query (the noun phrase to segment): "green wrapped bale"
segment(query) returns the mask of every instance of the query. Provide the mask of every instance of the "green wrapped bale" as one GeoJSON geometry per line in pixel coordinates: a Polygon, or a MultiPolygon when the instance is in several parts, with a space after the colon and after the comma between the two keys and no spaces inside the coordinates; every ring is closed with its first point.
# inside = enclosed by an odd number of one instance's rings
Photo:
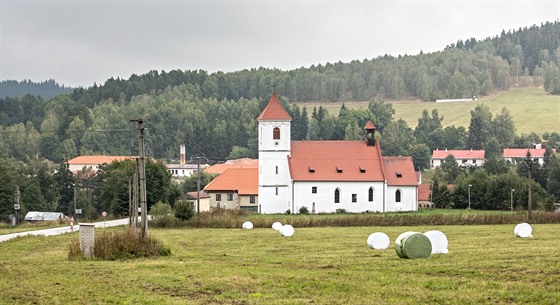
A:
{"type": "Polygon", "coordinates": [[[429,238],[423,234],[415,232],[406,232],[400,235],[395,244],[395,250],[397,254],[400,258],[407,258],[411,259],[418,258],[427,258],[431,255],[432,249],[432,245],[429,238]]]}

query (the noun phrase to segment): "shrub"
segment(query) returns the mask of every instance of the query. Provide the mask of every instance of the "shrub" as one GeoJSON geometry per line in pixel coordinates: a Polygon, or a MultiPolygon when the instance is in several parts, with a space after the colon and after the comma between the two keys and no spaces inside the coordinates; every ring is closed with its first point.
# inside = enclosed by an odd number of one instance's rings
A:
{"type": "Polygon", "coordinates": [[[308,215],[309,213],[309,211],[307,207],[303,206],[299,209],[299,213],[302,214],[308,215]]]}
{"type": "Polygon", "coordinates": [[[338,209],[337,208],[335,212],[338,214],[346,214],[347,212],[345,209],[341,208],[338,209]]]}
{"type": "MultiPolygon", "coordinates": [[[[151,237],[144,240],[140,232],[129,227],[123,231],[113,231],[105,232],[95,237],[94,254],[94,258],[105,260],[114,260],[147,257],[166,256],[171,254],[170,248],[164,247],[161,241],[151,237]]],[[[79,240],[73,240],[69,246],[69,259],[85,259],[80,249],[79,240]]]]}
{"type": "Polygon", "coordinates": [[[192,203],[182,200],[175,202],[175,217],[180,220],[185,221],[189,220],[190,219],[194,216],[195,211],[193,207],[192,203]]]}
{"type": "Polygon", "coordinates": [[[150,210],[151,219],[150,223],[156,227],[172,227],[177,225],[177,220],[175,217],[173,209],[169,204],[161,202],[157,202],[150,210]]]}

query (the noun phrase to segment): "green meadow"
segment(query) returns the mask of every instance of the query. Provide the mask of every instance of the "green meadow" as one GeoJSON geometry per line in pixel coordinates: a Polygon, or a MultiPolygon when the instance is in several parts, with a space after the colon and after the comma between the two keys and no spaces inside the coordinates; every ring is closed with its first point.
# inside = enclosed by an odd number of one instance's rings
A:
{"type": "MultiPolygon", "coordinates": [[[[560,255],[558,251],[560,224],[533,224],[533,238],[516,238],[513,233],[515,225],[509,225],[353,227],[332,227],[296,228],[294,237],[283,237],[271,228],[243,229],[150,229],[150,235],[162,241],[172,251],[170,256],[119,261],[81,260],[68,260],[68,244],[79,237],[79,232],[50,237],[26,237],[14,239],[0,244],[0,304],[560,304],[560,255]],[[406,231],[423,232],[436,229],[445,233],[449,241],[449,254],[435,254],[426,259],[399,259],[393,248],[395,237],[406,231]],[[373,232],[385,232],[391,239],[390,249],[373,251],[366,246],[367,237],[373,232]]],[[[95,235],[101,234],[106,230],[125,230],[121,228],[96,229],[95,235]]]]}
{"type": "MultiPolygon", "coordinates": [[[[470,113],[478,104],[483,103],[487,105],[494,116],[500,113],[502,108],[506,107],[512,116],[516,127],[516,134],[527,134],[533,132],[541,135],[545,132],[560,132],[560,96],[549,95],[540,87],[525,87],[521,88],[515,88],[505,92],[501,92],[491,97],[483,97],[479,100],[471,102],[443,103],[410,101],[392,102],[395,112],[394,119],[403,118],[411,128],[415,128],[423,110],[427,109],[431,114],[432,109],[437,109],[440,115],[444,117],[443,123],[444,127],[453,125],[468,128],[470,123],[470,113]]],[[[333,103],[322,102],[318,103],[297,103],[301,107],[306,106],[310,114],[314,106],[322,106],[328,110],[330,114],[338,114],[342,102],[333,103]]],[[[344,102],[348,108],[367,108],[368,102],[344,102]]]]}

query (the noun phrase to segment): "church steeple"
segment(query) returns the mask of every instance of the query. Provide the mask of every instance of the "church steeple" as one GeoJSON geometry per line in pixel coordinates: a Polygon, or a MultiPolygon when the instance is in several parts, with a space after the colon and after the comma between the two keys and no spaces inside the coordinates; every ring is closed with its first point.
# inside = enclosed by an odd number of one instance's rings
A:
{"type": "Polygon", "coordinates": [[[375,132],[376,128],[374,124],[369,120],[366,124],[364,128],[366,133],[366,140],[367,146],[375,146],[375,132]]]}
{"type": "Polygon", "coordinates": [[[288,113],[283,107],[280,102],[276,93],[273,93],[271,98],[268,104],[265,108],[257,118],[258,121],[291,121],[292,117],[288,113]]]}

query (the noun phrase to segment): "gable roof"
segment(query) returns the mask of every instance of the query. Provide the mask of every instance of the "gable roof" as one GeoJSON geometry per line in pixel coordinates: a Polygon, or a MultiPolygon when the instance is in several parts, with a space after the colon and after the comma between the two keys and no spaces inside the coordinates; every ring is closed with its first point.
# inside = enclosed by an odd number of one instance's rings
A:
{"type": "Polygon", "coordinates": [[[111,156],[97,155],[94,155],[90,156],[78,156],[74,158],[67,161],[68,165],[91,165],[110,164],[114,161],[121,161],[125,160],[130,159],[130,156],[111,156]]]}
{"type": "Polygon", "coordinates": [[[400,186],[414,186],[418,185],[416,173],[414,169],[412,158],[411,156],[387,156],[383,157],[383,161],[385,172],[385,176],[387,180],[387,185],[400,186]]]}
{"type": "Polygon", "coordinates": [[[429,184],[422,184],[418,185],[418,200],[421,201],[430,201],[431,191],[431,185],[429,184]]]}
{"type": "Polygon", "coordinates": [[[228,164],[227,163],[215,164],[211,166],[204,169],[204,172],[211,174],[221,174],[227,170],[228,169],[252,168],[258,168],[258,160],[256,160],[257,162],[248,163],[244,163],[228,164]]]}
{"type": "Polygon", "coordinates": [[[281,104],[276,94],[277,93],[273,93],[271,98],[268,104],[265,108],[257,118],[258,121],[268,120],[281,121],[291,121],[292,117],[286,111],[281,104]]]}
{"type": "Polygon", "coordinates": [[[291,177],[295,181],[385,181],[379,145],[373,146],[367,146],[365,141],[291,141],[291,157],[289,157],[289,165],[291,177]]]}
{"type": "Polygon", "coordinates": [[[229,168],[207,185],[204,189],[207,192],[218,192],[222,191],[231,192],[236,192],[240,195],[258,195],[258,168],[254,168],[229,168]]]}
{"type": "Polygon", "coordinates": [[[452,155],[457,159],[484,159],[485,151],[486,150],[449,150],[445,149],[447,150],[434,150],[432,155],[432,159],[445,159],[447,156],[452,155]]]}
{"type": "Polygon", "coordinates": [[[546,151],[546,149],[531,149],[523,148],[519,149],[517,148],[511,149],[507,148],[503,150],[503,157],[508,158],[524,158],[527,156],[527,152],[529,151],[531,155],[531,157],[536,158],[543,158],[546,151]]]}
{"type": "Polygon", "coordinates": [[[197,192],[198,194],[198,198],[202,199],[205,198],[210,198],[210,196],[205,191],[201,190],[200,192],[195,191],[193,192],[187,192],[185,195],[186,198],[190,200],[196,200],[197,198],[197,192]]]}

